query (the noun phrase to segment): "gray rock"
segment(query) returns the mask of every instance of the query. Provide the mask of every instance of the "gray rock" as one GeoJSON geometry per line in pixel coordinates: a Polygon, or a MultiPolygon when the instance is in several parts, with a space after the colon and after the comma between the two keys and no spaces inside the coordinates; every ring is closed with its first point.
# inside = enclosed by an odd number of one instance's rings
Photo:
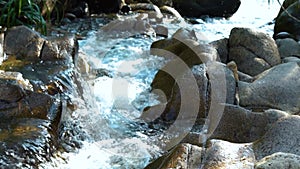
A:
{"type": "Polygon", "coordinates": [[[148,14],[144,13],[134,18],[132,18],[132,17],[125,20],[118,19],[114,20],[102,27],[101,26],[101,30],[104,34],[108,34],[112,36],[123,36],[127,37],[132,36],[138,34],[148,34],[150,35],[155,34],[155,31],[152,26],[149,22],[148,18],[148,14]]]}
{"type": "Polygon", "coordinates": [[[299,169],[300,167],[300,156],[294,154],[278,152],[271,155],[265,157],[255,164],[255,169],[294,169],[299,169]]]}
{"type": "Polygon", "coordinates": [[[25,26],[19,26],[11,28],[6,32],[6,33],[4,41],[4,49],[6,54],[10,55],[14,55],[19,59],[38,61],[41,53],[41,50],[45,40],[36,32],[32,30],[25,26]]]}
{"type": "MultiPolygon", "coordinates": [[[[153,81],[152,85],[152,89],[158,89],[164,96],[162,100],[167,102],[162,102],[162,106],[154,106],[155,111],[156,111],[165,107],[165,110],[160,114],[163,119],[167,121],[175,120],[179,112],[191,112],[193,106],[198,106],[197,111],[198,116],[197,121],[204,117],[206,117],[207,113],[214,110],[214,106],[220,103],[225,103],[234,104],[235,100],[236,86],[236,82],[234,78],[233,72],[225,65],[219,62],[210,62],[206,64],[197,65],[192,67],[192,76],[189,80],[188,76],[190,72],[186,70],[184,71],[178,69],[178,63],[170,65],[171,69],[163,68],[160,74],[158,73],[153,81]],[[187,110],[182,110],[182,105],[190,105],[190,108],[187,108],[187,110]],[[177,76],[172,76],[167,73],[172,73],[177,76]],[[197,88],[192,88],[194,84],[197,88]],[[184,96],[182,95],[184,92],[184,96]]],[[[154,111],[150,109],[143,113],[150,113],[154,111]]],[[[187,113],[183,113],[184,116],[189,117],[191,116],[187,113]]],[[[148,114],[149,115],[142,115],[146,117],[152,116],[148,114]]],[[[171,63],[173,62],[169,62],[168,65],[171,63]]]]}
{"type": "Polygon", "coordinates": [[[293,115],[286,117],[282,118],[273,125],[266,133],[262,138],[258,140],[253,143],[253,147],[255,154],[257,160],[260,160],[265,157],[277,152],[287,153],[291,153],[296,155],[300,155],[300,141],[299,143],[300,135],[299,131],[300,129],[300,117],[295,115],[293,115]]]}
{"type": "Polygon", "coordinates": [[[252,148],[251,144],[241,144],[231,143],[226,141],[220,140],[211,140],[209,143],[208,147],[205,152],[205,155],[204,164],[203,168],[208,169],[217,169],[221,168],[232,169],[253,169],[255,158],[252,148]]]}
{"type": "Polygon", "coordinates": [[[296,57],[287,57],[283,59],[282,62],[284,63],[295,62],[299,64],[300,64],[300,58],[296,57]]]}
{"type": "Polygon", "coordinates": [[[41,59],[47,61],[64,60],[68,60],[77,59],[78,49],[78,43],[74,35],[66,35],[62,37],[57,37],[47,38],[47,39],[44,44],[43,48],[41,52],[41,59]]]}
{"type": "Polygon", "coordinates": [[[296,57],[300,58],[300,44],[298,43],[293,39],[289,38],[284,38],[286,39],[277,39],[276,42],[281,58],[292,57],[296,57]]]}
{"type": "Polygon", "coordinates": [[[294,62],[291,62],[278,65],[260,74],[256,78],[252,83],[248,83],[239,81],[238,86],[238,92],[240,104],[242,106],[252,108],[267,109],[272,108],[282,110],[287,112],[291,114],[298,113],[300,110],[300,69],[298,64],[294,62]]]}
{"type": "Polygon", "coordinates": [[[167,58],[168,59],[179,59],[179,58],[185,62],[188,67],[191,67],[198,64],[205,63],[209,61],[214,61],[218,58],[218,54],[217,50],[213,47],[213,45],[201,43],[199,43],[195,33],[193,30],[184,29],[180,28],[182,29],[179,29],[173,34],[171,38],[159,40],[155,42],[152,43],[151,47],[150,52],[152,55],[156,55],[167,58]]]}
{"type": "Polygon", "coordinates": [[[231,105],[227,104],[225,108],[223,113],[221,113],[222,117],[218,124],[212,124],[217,126],[210,138],[216,139],[220,139],[232,142],[239,143],[249,143],[254,141],[262,137],[270,127],[274,123],[280,118],[289,115],[284,112],[273,110],[268,110],[264,112],[254,112],[235,105],[231,105]]]}
{"type": "Polygon", "coordinates": [[[277,46],[274,40],[266,34],[259,32],[254,31],[248,28],[232,28],[229,39],[229,60],[235,61],[238,67],[238,70],[249,75],[254,76],[271,67],[281,63],[281,61],[277,46]]]}
{"type": "Polygon", "coordinates": [[[228,63],[228,38],[223,38],[225,39],[221,39],[216,41],[211,42],[210,44],[217,49],[219,57],[217,60],[222,62],[223,63],[228,63]]]}

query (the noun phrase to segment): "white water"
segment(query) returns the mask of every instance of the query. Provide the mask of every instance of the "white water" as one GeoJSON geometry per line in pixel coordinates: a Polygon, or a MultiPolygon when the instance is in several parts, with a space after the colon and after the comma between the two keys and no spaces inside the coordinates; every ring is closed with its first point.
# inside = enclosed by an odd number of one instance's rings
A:
{"type": "MultiPolygon", "coordinates": [[[[96,102],[95,109],[88,110],[84,108],[74,114],[81,122],[83,127],[92,138],[82,143],[84,147],[73,153],[64,153],[60,155],[64,160],[57,159],[51,164],[47,164],[45,168],[86,169],[139,169],[144,167],[149,163],[152,158],[159,156],[161,152],[159,143],[159,138],[148,136],[139,130],[145,129],[141,126],[140,127],[137,119],[140,115],[141,111],[144,107],[155,103],[155,97],[147,94],[139,96],[139,94],[148,90],[155,73],[163,64],[164,60],[158,57],[149,55],[149,48],[153,40],[149,38],[128,38],[124,39],[116,38],[109,38],[94,32],[88,39],[80,42],[80,50],[89,56],[90,63],[94,69],[100,68],[108,70],[110,77],[104,76],[93,79],[87,82],[91,85],[92,94],[96,102]]],[[[248,27],[268,33],[272,36],[273,25],[268,25],[276,16],[280,7],[276,0],[271,1],[269,5],[267,0],[242,0],[242,5],[236,14],[229,19],[206,19],[206,21],[198,19],[201,24],[191,25],[187,24],[175,25],[177,24],[165,23],[170,30],[170,35],[180,27],[193,27],[200,38],[204,38],[211,41],[227,37],[233,27],[248,27]]]]}

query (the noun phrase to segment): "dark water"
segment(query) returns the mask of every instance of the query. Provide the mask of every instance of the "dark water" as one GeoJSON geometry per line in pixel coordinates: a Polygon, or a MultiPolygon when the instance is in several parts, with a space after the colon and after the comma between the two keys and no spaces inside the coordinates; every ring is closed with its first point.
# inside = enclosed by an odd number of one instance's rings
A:
{"type": "MultiPolygon", "coordinates": [[[[148,93],[150,84],[157,70],[162,66],[165,60],[159,57],[150,55],[149,50],[151,44],[156,38],[135,37],[115,38],[95,32],[91,32],[89,37],[85,40],[80,41],[80,51],[88,56],[88,61],[93,69],[101,69],[107,71],[108,76],[94,77],[87,81],[91,89],[86,89],[86,97],[96,102],[94,106],[87,108],[84,105],[71,115],[79,120],[85,131],[90,135],[90,139],[83,142],[83,147],[76,152],[59,154],[57,158],[51,163],[42,165],[45,168],[64,168],[106,169],[125,169],[142,168],[150,162],[153,158],[158,156],[163,153],[160,147],[160,139],[161,135],[154,136],[150,136],[151,134],[142,132],[148,128],[140,124],[139,117],[142,109],[146,106],[157,103],[155,96],[148,93]]],[[[191,25],[184,22],[173,24],[171,19],[166,19],[165,24],[170,30],[169,35],[173,34],[178,28],[182,27],[193,28],[196,32],[198,37],[207,41],[211,41],[227,37],[233,27],[249,27],[270,34],[272,37],[273,27],[272,21],[276,16],[280,7],[276,0],[242,0],[242,5],[236,14],[229,19],[219,19],[215,18],[197,19],[199,24],[191,25]]],[[[84,102],[78,99],[78,103],[84,102]]]]}

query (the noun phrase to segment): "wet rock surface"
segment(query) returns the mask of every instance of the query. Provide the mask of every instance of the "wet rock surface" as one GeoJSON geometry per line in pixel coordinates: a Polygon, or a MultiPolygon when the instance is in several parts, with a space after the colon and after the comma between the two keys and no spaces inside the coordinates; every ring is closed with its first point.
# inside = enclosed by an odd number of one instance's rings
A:
{"type": "MultiPolygon", "coordinates": [[[[0,132],[0,149],[2,153],[0,157],[2,167],[9,168],[38,168],[40,163],[51,160],[56,151],[64,148],[60,140],[63,131],[60,126],[62,123],[61,118],[66,111],[62,111],[68,108],[66,103],[70,102],[70,96],[76,94],[80,93],[80,86],[76,85],[78,79],[75,76],[74,62],[76,61],[78,49],[77,41],[74,36],[69,36],[57,38],[43,38],[37,33],[24,26],[14,27],[5,32],[4,41],[4,51],[7,56],[0,66],[0,115],[1,119],[0,132]]],[[[73,145],[75,147],[80,145],[73,145]]]]}

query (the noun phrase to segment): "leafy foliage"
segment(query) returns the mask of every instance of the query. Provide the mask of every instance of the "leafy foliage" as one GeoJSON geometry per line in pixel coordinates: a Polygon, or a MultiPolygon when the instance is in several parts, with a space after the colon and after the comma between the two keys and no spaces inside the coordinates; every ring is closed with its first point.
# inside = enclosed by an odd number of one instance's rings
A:
{"type": "Polygon", "coordinates": [[[0,21],[0,25],[8,28],[14,26],[21,25],[25,25],[29,27],[33,27],[40,31],[43,35],[47,33],[46,22],[41,14],[40,9],[37,4],[34,3],[30,0],[0,0],[0,14],[1,12],[0,21]]]}

